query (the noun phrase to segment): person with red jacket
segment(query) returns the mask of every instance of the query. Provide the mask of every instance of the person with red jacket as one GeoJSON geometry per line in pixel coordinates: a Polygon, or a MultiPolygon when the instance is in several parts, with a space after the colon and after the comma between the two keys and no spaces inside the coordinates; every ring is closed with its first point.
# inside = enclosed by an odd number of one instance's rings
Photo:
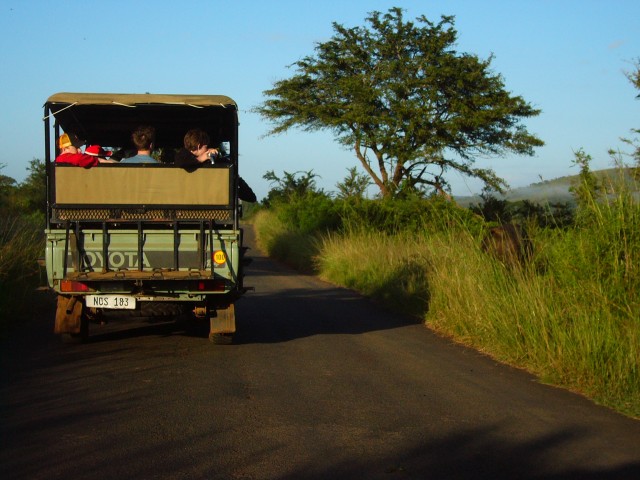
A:
{"type": "Polygon", "coordinates": [[[58,142],[60,153],[55,160],[56,163],[63,164],[68,164],[88,168],[92,167],[101,163],[115,163],[115,160],[109,160],[93,155],[82,153],[74,143],[69,135],[65,133],[59,137],[58,142]]]}

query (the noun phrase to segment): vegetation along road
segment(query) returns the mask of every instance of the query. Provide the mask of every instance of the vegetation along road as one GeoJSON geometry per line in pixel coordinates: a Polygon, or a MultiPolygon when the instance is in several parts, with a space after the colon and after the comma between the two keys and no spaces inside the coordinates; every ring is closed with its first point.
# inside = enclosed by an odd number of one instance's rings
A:
{"type": "Polygon", "coordinates": [[[436,336],[416,321],[386,312],[356,294],[288,270],[254,251],[246,283],[257,288],[238,303],[238,333],[234,345],[220,346],[190,335],[173,323],[148,324],[141,319],[94,328],[89,344],[64,346],[52,333],[53,310],[31,321],[26,330],[10,338],[2,348],[2,390],[0,473],[3,479],[108,478],[290,478],[623,479],[640,478],[640,423],[595,405],[578,395],[539,384],[530,375],[498,364],[488,358],[436,336]]]}

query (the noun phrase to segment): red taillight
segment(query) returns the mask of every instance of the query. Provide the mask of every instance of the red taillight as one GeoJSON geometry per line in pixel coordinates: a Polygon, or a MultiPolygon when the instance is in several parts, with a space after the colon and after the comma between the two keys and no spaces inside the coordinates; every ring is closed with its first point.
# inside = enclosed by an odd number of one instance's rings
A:
{"type": "Polygon", "coordinates": [[[193,283],[191,287],[192,291],[225,291],[225,282],[221,280],[200,280],[193,283]]]}
{"type": "Polygon", "coordinates": [[[93,290],[86,284],[81,282],[67,280],[62,280],[60,284],[60,290],[63,292],[88,292],[93,290]]]}

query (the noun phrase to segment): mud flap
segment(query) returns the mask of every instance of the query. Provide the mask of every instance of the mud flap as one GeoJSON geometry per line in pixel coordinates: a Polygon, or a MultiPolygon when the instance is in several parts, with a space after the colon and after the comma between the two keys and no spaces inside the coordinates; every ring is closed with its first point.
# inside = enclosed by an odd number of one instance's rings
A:
{"type": "Polygon", "coordinates": [[[68,297],[62,295],[58,295],[57,302],[57,306],[54,331],[55,334],[77,334],[81,333],[82,312],[83,306],[82,302],[78,301],[78,297],[74,296],[68,297]]]}
{"type": "Polygon", "coordinates": [[[210,316],[210,330],[209,337],[210,339],[217,334],[232,334],[236,332],[235,315],[235,308],[233,303],[226,308],[222,309],[217,309],[215,316],[210,316]]]}

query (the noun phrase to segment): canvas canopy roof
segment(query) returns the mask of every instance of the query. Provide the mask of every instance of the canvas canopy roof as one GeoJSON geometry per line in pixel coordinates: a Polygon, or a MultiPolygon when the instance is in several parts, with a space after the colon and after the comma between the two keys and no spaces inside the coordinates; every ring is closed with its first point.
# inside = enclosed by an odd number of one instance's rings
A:
{"type": "Polygon", "coordinates": [[[177,104],[201,106],[224,106],[226,105],[236,107],[236,103],[229,97],[221,95],[190,95],[168,94],[130,94],[96,93],[68,93],[64,92],[54,94],[48,98],[47,103],[52,104],[71,104],[73,103],[81,105],[109,105],[114,104],[133,105],[156,104],[177,104]]]}
{"type": "Polygon", "coordinates": [[[97,144],[107,147],[125,147],[131,145],[131,133],[140,125],[150,125],[156,127],[156,147],[181,147],[184,134],[191,128],[201,128],[208,132],[212,139],[212,144],[222,141],[232,141],[236,139],[237,119],[237,105],[231,98],[221,95],[134,94],[88,93],[58,93],[49,97],[45,104],[47,115],[52,114],[63,131],[75,134],[89,144],[97,144]]]}

